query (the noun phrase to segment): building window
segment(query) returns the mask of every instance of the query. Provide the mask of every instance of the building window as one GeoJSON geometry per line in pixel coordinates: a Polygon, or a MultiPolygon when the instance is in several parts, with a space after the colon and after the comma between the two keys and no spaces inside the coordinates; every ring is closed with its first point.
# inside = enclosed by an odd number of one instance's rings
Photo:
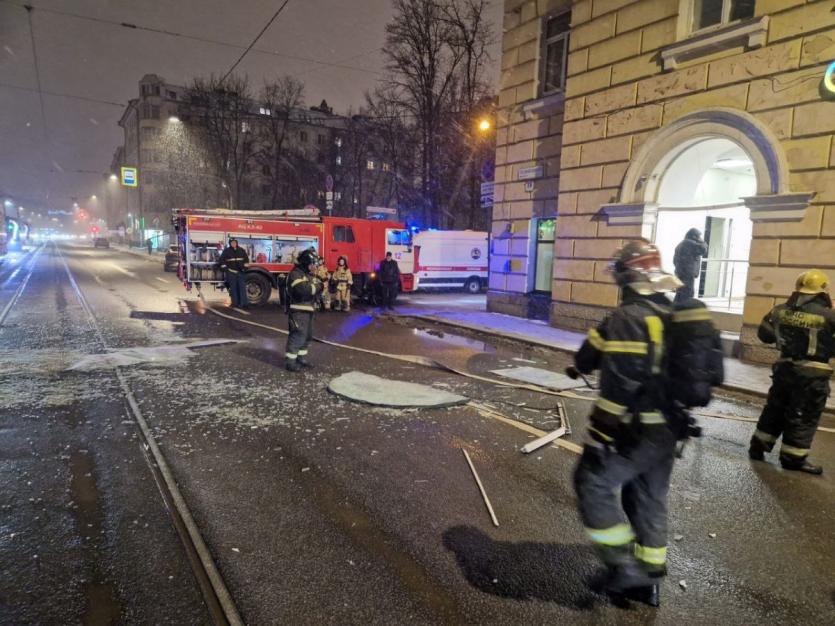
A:
{"type": "Polygon", "coordinates": [[[546,18],[543,25],[543,42],[541,75],[542,95],[563,91],[565,81],[571,16],[570,11],[546,18]]]}
{"type": "Polygon", "coordinates": [[[142,95],[149,96],[151,95],[156,96],[160,96],[160,86],[151,84],[145,84],[141,86],[141,91],[142,95]]]}
{"type": "Polygon", "coordinates": [[[336,192],[334,192],[334,200],[338,201],[342,199],[342,193],[338,191],[336,192]]]}
{"type": "Polygon", "coordinates": [[[160,107],[156,105],[146,103],[142,105],[142,119],[160,119],[160,107]]]}
{"type": "Polygon", "coordinates": [[[540,292],[551,293],[552,289],[552,284],[554,253],[556,217],[547,219],[540,219],[537,225],[536,258],[534,281],[534,290],[540,292]]]}
{"type": "Polygon", "coordinates": [[[173,100],[177,100],[177,93],[174,91],[169,90],[168,89],[167,94],[168,99],[173,100]]]}
{"type": "Polygon", "coordinates": [[[333,226],[333,238],[335,242],[355,243],[354,233],[351,226],[333,226]]]}
{"type": "Polygon", "coordinates": [[[321,134],[318,134],[317,137],[317,144],[319,145],[323,145],[325,142],[325,136],[321,134]]]}
{"type": "Polygon", "coordinates": [[[387,163],[383,162],[381,167],[383,172],[389,172],[391,171],[391,167],[389,163],[387,163]]]}
{"type": "Polygon", "coordinates": [[[301,142],[307,142],[308,140],[308,136],[306,131],[300,131],[299,136],[301,142]]]}
{"type": "Polygon", "coordinates": [[[141,139],[144,141],[152,141],[156,139],[159,135],[161,129],[154,127],[141,127],[141,139]]]}
{"type": "Polygon", "coordinates": [[[374,170],[375,168],[375,164],[374,160],[369,160],[371,159],[367,160],[367,170],[374,170]]]}
{"type": "Polygon", "coordinates": [[[246,121],[242,121],[241,124],[241,132],[243,133],[247,133],[251,132],[251,127],[250,123],[246,121]]]}
{"type": "Polygon", "coordinates": [[[695,0],[693,18],[693,30],[698,30],[717,25],[730,23],[735,21],[754,17],[755,0],[695,0]]]}
{"type": "Polygon", "coordinates": [[[270,116],[272,115],[271,109],[267,107],[259,107],[259,112],[261,115],[270,116]]]}

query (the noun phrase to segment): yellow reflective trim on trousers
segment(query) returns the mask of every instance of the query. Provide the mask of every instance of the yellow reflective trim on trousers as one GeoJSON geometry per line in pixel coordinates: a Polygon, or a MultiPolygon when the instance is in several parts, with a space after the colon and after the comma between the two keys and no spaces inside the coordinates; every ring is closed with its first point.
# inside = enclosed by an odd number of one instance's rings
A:
{"type": "Polygon", "coordinates": [[[606,342],[605,341],[597,330],[593,328],[594,329],[589,330],[587,338],[590,344],[596,349],[600,351],[604,350],[606,342]]]}
{"type": "Polygon", "coordinates": [[[597,529],[587,528],[585,529],[588,535],[593,542],[603,545],[612,546],[620,546],[628,544],[635,539],[630,524],[622,523],[615,526],[604,529],[597,529]]]}
{"type": "Polygon", "coordinates": [[[606,341],[603,350],[607,353],[620,353],[627,354],[648,355],[648,344],[644,342],[632,341],[606,341]]]}
{"type": "Polygon", "coordinates": [[[662,424],[667,423],[662,413],[658,412],[641,412],[639,415],[641,423],[650,425],[655,424],[662,424]]]}
{"type": "Polygon", "coordinates": [[[780,453],[781,455],[786,454],[791,456],[802,457],[806,457],[809,453],[811,449],[806,449],[790,446],[783,443],[781,446],[780,453]]]}
{"type": "Polygon", "coordinates": [[[615,415],[619,416],[625,413],[627,407],[616,403],[606,399],[600,396],[596,401],[596,406],[602,410],[615,415]]]}
{"type": "Polygon", "coordinates": [[[664,348],[664,337],[663,339],[664,327],[663,322],[659,316],[646,316],[645,321],[647,327],[650,340],[654,347],[654,352],[653,373],[659,373],[661,368],[661,363],[663,358],[664,348]]]}
{"type": "Polygon", "coordinates": [[[297,354],[300,356],[304,356],[308,354],[308,350],[304,349],[306,350],[299,350],[297,354]]]}
{"type": "Polygon", "coordinates": [[[588,428],[589,432],[594,433],[596,433],[599,437],[603,439],[607,442],[611,442],[615,440],[613,438],[599,430],[595,428],[591,427],[588,428]]]}
{"type": "Polygon", "coordinates": [[[295,287],[298,284],[303,282],[307,282],[309,280],[306,278],[300,278],[295,280],[291,283],[291,287],[295,287]]]}
{"type": "Polygon", "coordinates": [[[296,310],[313,312],[315,308],[311,305],[301,304],[291,304],[290,307],[291,310],[296,310]]]}
{"type": "Polygon", "coordinates": [[[634,554],[637,559],[645,563],[653,565],[666,565],[667,547],[645,547],[635,543],[634,550],[634,554]]]}
{"type": "Polygon", "coordinates": [[[296,359],[298,355],[295,353],[286,353],[285,355],[287,359],[292,359],[290,360],[296,359]]]}
{"type": "Polygon", "coordinates": [[[772,444],[776,442],[777,438],[775,436],[760,430],[756,429],[754,433],[754,436],[761,441],[765,443],[772,444]]]}
{"type": "Polygon", "coordinates": [[[678,311],[673,314],[673,322],[685,322],[708,321],[712,321],[712,317],[710,313],[707,309],[687,309],[689,310],[678,311]]]}

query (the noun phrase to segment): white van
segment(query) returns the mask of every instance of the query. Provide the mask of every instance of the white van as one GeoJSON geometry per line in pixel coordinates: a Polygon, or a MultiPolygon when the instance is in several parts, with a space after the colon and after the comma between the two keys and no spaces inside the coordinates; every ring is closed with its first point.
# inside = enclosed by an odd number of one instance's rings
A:
{"type": "Polygon", "coordinates": [[[479,293],[488,283],[488,233],[468,230],[462,231],[445,231],[431,230],[417,233],[413,238],[415,272],[415,289],[426,290],[437,288],[461,288],[470,293],[479,293]]]}

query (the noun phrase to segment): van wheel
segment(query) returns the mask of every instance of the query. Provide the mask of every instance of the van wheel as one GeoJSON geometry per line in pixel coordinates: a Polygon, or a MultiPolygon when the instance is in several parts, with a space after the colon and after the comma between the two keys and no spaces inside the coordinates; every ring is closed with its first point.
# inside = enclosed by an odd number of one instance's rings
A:
{"type": "Polygon", "coordinates": [[[245,279],[245,291],[249,305],[263,305],[267,303],[271,294],[271,285],[267,278],[259,274],[255,273],[253,274],[248,274],[245,279]]]}
{"type": "Polygon", "coordinates": [[[476,294],[480,293],[481,289],[481,283],[480,279],[476,277],[472,277],[466,282],[464,288],[467,293],[472,294],[476,294]]]}

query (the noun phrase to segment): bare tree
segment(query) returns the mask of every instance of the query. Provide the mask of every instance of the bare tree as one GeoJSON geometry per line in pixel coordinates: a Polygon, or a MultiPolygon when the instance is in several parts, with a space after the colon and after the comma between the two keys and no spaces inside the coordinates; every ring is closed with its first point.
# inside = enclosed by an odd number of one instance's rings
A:
{"type": "Polygon", "coordinates": [[[196,78],[189,89],[188,115],[209,160],[227,190],[229,208],[238,208],[244,205],[252,189],[251,170],[256,148],[252,130],[254,105],[247,77],[231,76],[224,81],[213,75],[206,78],[196,78]]]}
{"type": "Polygon", "coordinates": [[[271,183],[271,208],[285,208],[290,201],[289,194],[289,182],[297,168],[295,162],[302,156],[291,147],[290,136],[294,113],[304,104],[304,86],[301,81],[291,76],[287,75],[265,83],[261,91],[259,113],[263,112],[257,128],[257,133],[259,148],[256,156],[257,162],[261,165],[263,174],[271,183]]]}

